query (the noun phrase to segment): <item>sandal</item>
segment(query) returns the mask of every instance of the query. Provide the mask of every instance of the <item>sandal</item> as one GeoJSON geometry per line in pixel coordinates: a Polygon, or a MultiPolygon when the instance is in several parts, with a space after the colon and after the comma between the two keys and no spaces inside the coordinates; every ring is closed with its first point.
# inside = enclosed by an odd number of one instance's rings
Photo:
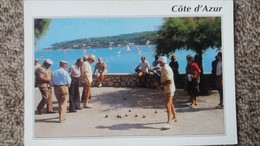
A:
{"type": "Polygon", "coordinates": [[[167,130],[171,129],[171,125],[170,124],[166,124],[162,126],[162,130],[167,130]]]}

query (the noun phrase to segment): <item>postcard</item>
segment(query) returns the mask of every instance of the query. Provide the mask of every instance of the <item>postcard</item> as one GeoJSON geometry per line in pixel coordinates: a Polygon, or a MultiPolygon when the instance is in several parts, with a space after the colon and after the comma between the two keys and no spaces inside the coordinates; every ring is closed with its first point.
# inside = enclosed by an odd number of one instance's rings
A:
{"type": "Polygon", "coordinates": [[[79,144],[88,145],[123,145],[127,146],[150,145],[204,145],[237,144],[235,90],[233,13],[233,0],[210,1],[202,0],[171,1],[167,0],[157,1],[153,0],[129,1],[107,0],[103,1],[61,0],[44,1],[36,0],[24,0],[25,58],[25,145],[75,145],[79,144]]]}

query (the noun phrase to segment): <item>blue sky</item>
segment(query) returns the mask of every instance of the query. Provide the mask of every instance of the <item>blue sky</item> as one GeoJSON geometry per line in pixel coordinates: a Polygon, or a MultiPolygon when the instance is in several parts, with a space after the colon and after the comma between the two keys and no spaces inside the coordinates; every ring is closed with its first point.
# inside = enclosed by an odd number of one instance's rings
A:
{"type": "Polygon", "coordinates": [[[73,40],[83,38],[97,37],[108,36],[112,36],[121,34],[136,33],[134,32],[152,31],[157,30],[160,25],[162,24],[163,20],[162,18],[55,18],[54,20],[53,18],[48,31],[37,43],[36,46],[36,50],[39,50],[48,47],[52,44],[64,41],[73,40]]]}

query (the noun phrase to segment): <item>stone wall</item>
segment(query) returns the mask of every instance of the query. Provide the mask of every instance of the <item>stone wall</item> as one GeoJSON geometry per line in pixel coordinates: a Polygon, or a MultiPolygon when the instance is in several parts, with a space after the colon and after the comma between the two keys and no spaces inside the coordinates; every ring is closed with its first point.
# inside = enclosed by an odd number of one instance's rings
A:
{"type": "MultiPolygon", "coordinates": [[[[109,74],[105,75],[105,77],[104,82],[102,86],[107,87],[137,87],[141,85],[139,81],[139,79],[136,74],[130,74],[126,73],[126,74],[121,73],[119,74],[109,74]]],[[[147,80],[146,85],[148,87],[153,87],[154,85],[154,76],[155,75],[151,74],[147,76],[147,80]]],[[[94,79],[92,86],[98,86],[98,84],[97,79],[94,79]]]]}
{"type": "MultiPolygon", "coordinates": [[[[117,74],[109,74],[105,75],[104,84],[103,82],[103,87],[136,87],[140,86],[139,80],[136,74],[127,74],[119,73],[117,74]]],[[[216,89],[214,82],[214,80],[212,80],[210,74],[204,74],[203,78],[202,79],[205,85],[205,88],[209,89],[207,90],[216,89]]],[[[185,74],[180,74],[178,77],[177,81],[175,83],[176,87],[180,89],[182,89],[186,87],[186,78],[185,74]]],[[[154,74],[149,74],[147,77],[146,87],[155,87],[154,74]]],[[[94,79],[92,86],[98,86],[98,83],[96,79],[94,79]]]]}

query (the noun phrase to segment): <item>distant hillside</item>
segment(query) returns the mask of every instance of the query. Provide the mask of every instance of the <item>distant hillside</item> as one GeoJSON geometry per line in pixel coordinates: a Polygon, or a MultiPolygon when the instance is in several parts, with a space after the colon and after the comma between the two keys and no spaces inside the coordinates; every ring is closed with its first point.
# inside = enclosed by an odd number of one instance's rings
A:
{"type": "Polygon", "coordinates": [[[128,34],[124,34],[115,36],[101,37],[87,38],[74,40],[57,43],[50,45],[53,47],[47,48],[44,49],[49,50],[68,49],[73,49],[92,48],[106,48],[111,46],[112,47],[117,47],[124,46],[128,44],[133,45],[145,45],[149,40],[150,44],[154,44],[155,39],[157,35],[157,31],[147,31],[145,32],[136,33],[128,34]]]}

